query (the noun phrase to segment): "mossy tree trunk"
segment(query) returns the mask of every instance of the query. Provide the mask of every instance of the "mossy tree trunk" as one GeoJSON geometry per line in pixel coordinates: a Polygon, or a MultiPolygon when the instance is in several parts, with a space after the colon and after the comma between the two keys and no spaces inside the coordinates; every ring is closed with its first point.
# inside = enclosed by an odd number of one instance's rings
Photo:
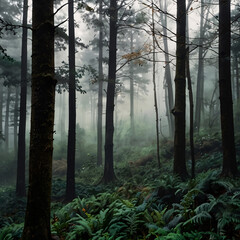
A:
{"type": "Polygon", "coordinates": [[[235,142],[234,137],[233,106],[232,100],[231,77],[231,29],[230,10],[231,0],[219,0],[219,81],[220,101],[221,123],[222,138],[223,160],[222,175],[230,177],[235,176],[238,174],[236,158],[235,142]]]}
{"type": "Polygon", "coordinates": [[[52,163],[53,141],[54,113],[55,91],[56,80],[54,78],[54,27],[53,0],[33,0],[32,26],[33,30],[32,45],[32,95],[31,118],[30,148],[29,167],[29,180],[28,195],[24,229],[21,240],[47,240],[51,239],[50,224],[51,183],[52,177],[52,163]]]}

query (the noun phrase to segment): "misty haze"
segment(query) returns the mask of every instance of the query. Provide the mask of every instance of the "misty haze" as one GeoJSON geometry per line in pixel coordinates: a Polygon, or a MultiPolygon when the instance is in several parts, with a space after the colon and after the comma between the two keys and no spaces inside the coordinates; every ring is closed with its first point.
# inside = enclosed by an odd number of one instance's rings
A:
{"type": "Polygon", "coordinates": [[[203,0],[199,1],[189,0],[147,0],[139,1],[129,0],[89,1],[55,0],[0,0],[0,209],[0,240],[91,240],[137,240],[168,239],[181,240],[240,239],[240,181],[239,177],[240,137],[240,91],[239,87],[240,55],[240,3],[235,0],[203,0]]]}

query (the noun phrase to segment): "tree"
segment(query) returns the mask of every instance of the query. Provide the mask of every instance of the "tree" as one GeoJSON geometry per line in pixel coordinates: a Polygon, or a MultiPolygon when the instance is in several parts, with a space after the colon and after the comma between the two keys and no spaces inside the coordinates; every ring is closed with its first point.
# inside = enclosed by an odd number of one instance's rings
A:
{"type": "Polygon", "coordinates": [[[5,119],[5,127],[4,131],[5,141],[5,148],[7,152],[9,149],[9,114],[10,104],[11,90],[11,86],[7,86],[7,97],[6,104],[5,119]]]}
{"type": "Polygon", "coordinates": [[[203,21],[204,17],[204,0],[202,0],[201,3],[200,25],[199,47],[198,50],[199,50],[198,57],[198,69],[197,82],[196,99],[195,118],[195,128],[199,134],[199,132],[201,119],[201,114],[203,106],[203,97],[204,77],[204,53],[203,49],[204,35],[204,25],[203,21]]]}
{"type": "Polygon", "coordinates": [[[97,164],[98,166],[102,165],[102,122],[103,102],[102,104],[103,96],[103,32],[102,13],[102,0],[99,0],[99,56],[98,63],[99,61],[98,69],[99,73],[98,82],[98,105],[97,124],[97,164]]]}
{"type": "Polygon", "coordinates": [[[152,10],[151,8],[152,16],[152,38],[153,44],[152,42],[153,48],[153,81],[154,99],[154,104],[156,119],[156,131],[157,149],[157,155],[158,167],[160,170],[160,152],[159,131],[159,115],[157,99],[156,74],[156,48],[155,31],[155,24],[154,15],[153,0],[152,3],[152,10]]]}
{"type": "Polygon", "coordinates": [[[177,39],[176,60],[176,64],[175,87],[175,105],[172,111],[174,115],[175,119],[175,124],[174,147],[174,170],[173,168],[174,173],[178,175],[182,178],[186,178],[187,174],[185,156],[185,148],[186,144],[185,135],[185,123],[186,119],[185,114],[186,103],[185,94],[186,90],[185,69],[186,46],[185,48],[186,36],[186,6],[185,0],[177,0],[177,39]]]}
{"type": "Polygon", "coordinates": [[[28,0],[24,0],[23,7],[23,19],[22,38],[21,61],[21,82],[20,105],[20,115],[19,124],[18,147],[17,170],[16,194],[16,195],[21,196],[25,196],[26,193],[25,188],[25,163],[26,153],[25,155],[26,149],[25,137],[26,135],[26,112],[27,90],[27,22],[28,4],[28,0]]]}
{"type": "Polygon", "coordinates": [[[69,28],[69,129],[68,138],[67,161],[67,173],[66,196],[66,200],[71,201],[75,196],[75,155],[76,135],[76,94],[75,71],[75,41],[74,18],[74,11],[73,13],[74,6],[74,2],[71,0],[69,0],[68,3],[69,28]]]}
{"type": "Polygon", "coordinates": [[[116,178],[114,171],[113,164],[113,142],[114,126],[113,122],[114,114],[114,98],[115,94],[116,72],[116,64],[117,42],[117,29],[118,9],[116,0],[110,0],[109,14],[110,18],[110,29],[109,52],[109,57],[108,80],[107,91],[106,114],[106,119],[105,142],[105,158],[104,173],[103,177],[101,181],[104,183],[108,183],[114,181],[116,178]]]}
{"type": "Polygon", "coordinates": [[[14,103],[13,116],[14,114],[13,119],[13,124],[14,132],[13,130],[14,140],[14,154],[17,155],[17,151],[18,147],[17,148],[18,140],[18,136],[17,132],[18,128],[19,109],[19,86],[17,86],[19,85],[15,86],[15,96],[14,103]]]}
{"type": "Polygon", "coordinates": [[[236,158],[235,142],[234,137],[234,132],[233,111],[232,100],[231,77],[231,29],[230,12],[230,8],[231,0],[219,0],[219,81],[220,101],[221,123],[222,138],[223,160],[222,175],[230,177],[235,176],[238,174],[236,158]]]}
{"type": "MultiPolygon", "coordinates": [[[[164,53],[166,65],[165,68],[166,87],[166,91],[165,94],[167,95],[166,102],[166,109],[168,120],[169,129],[169,133],[170,137],[173,137],[174,129],[174,121],[173,116],[171,113],[171,112],[173,108],[173,101],[174,103],[173,96],[172,82],[170,66],[169,51],[168,47],[167,28],[167,17],[165,13],[165,16],[161,10],[160,12],[160,16],[163,27],[163,35],[164,53]]],[[[164,3],[164,7],[163,11],[167,12],[166,5],[167,7],[166,1],[164,3]]],[[[160,7],[161,7],[162,0],[159,1],[160,7]]]]}
{"type": "Polygon", "coordinates": [[[51,184],[52,176],[52,162],[53,142],[54,112],[55,90],[56,81],[54,78],[54,25],[53,0],[42,0],[44,1],[33,0],[32,27],[33,31],[32,46],[32,96],[31,119],[30,147],[29,168],[29,183],[27,203],[24,228],[21,240],[51,240],[50,223],[51,184]]]}
{"type": "MultiPolygon", "coordinates": [[[[0,81],[0,133],[2,136],[3,132],[3,87],[2,78],[0,81]]],[[[1,143],[1,138],[0,141],[1,143]]]]}

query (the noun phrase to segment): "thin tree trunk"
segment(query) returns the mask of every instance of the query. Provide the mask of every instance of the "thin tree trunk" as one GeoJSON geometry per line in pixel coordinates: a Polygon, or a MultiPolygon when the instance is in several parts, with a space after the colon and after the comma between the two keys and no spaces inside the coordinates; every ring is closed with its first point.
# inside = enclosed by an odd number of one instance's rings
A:
{"type": "Polygon", "coordinates": [[[156,55],[155,57],[156,52],[155,33],[155,26],[153,2],[152,3],[152,32],[153,50],[153,78],[154,102],[155,111],[156,121],[156,131],[157,149],[157,159],[159,170],[161,165],[160,162],[160,152],[159,135],[159,118],[157,98],[156,87],[156,78],[155,80],[156,74],[156,55]]]}
{"type": "Polygon", "coordinates": [[[65,137],[65,122],[66,112],[65,112],[66,110],[65,103],[66,105],[65,100],[65,93],[62,93],[61,96],[61,103],[62,101],[61,108],[61,117],[60,121],[61,127],[61,141],[62,143],[65,137]]]}
{"type": "Polygon", "coordinates": [[[9,149],[9,114],[10,102],[11,88],[9,85],[7,88],[7,96],[6,105],[5,120],[5,130],[4,134],[5,142],[5,148],[8,153],[9,149]]]}
{"type": "Polygon", "coordinates": [[[17,132],[18,126],[19,108],[19,88],[17,85],[15,88],[16,92],[15,90],[15,96],[14,113],[14,125],[13,123],[14,127],[14,154],[18,155],[17,154],[18,145],[17,147],[18,140],[18,136],[17,132]]]}
{"type": "MultiPolygon", "coordinates": [[[[168,104],[165,106],[169,108],[167,111],[169,122],[169,133],[170,137],[173,137],[174,133],[174,118],[172,114],[170,114],[174,106],[172,82],[170,66],[169,51],[168,47],[167,32],[167,17],[166,15],[164,19],[164,14],[161,12],[160,14],[161,20],[163,27],[163,36],[164,34],[163,40],[164,48],[165,64],[166,62],[165,69],[166,84],[168,95],[168,104]]],[[[167,11],[166,7],[167,5],[165,0],[164,9],[165,13],[167,11]]],[[[161,0],[160,1],[160,7],[161,5],[161,0]]]]}
{"type": "Polygon", "coordinates": [[[222,140],[223,158],[223,162],[222,175],[230,177],[235,176],[238,174],[235,145],[234,134],[233,109],[231,85],[231,65],[230,61],[231,57],[231,32],[230,9],[230,0],[219,0],[219,80],[220,100],[221,120],[222,140]]]}
{"type": "Polygon", "coordinates": [[[236,67],[235,65],[236,71],[236,92],[237,100],[239,100],[240,94],[239,89],[240,91],[239,86],[239,73],[238,62],[238,58],[236,55],[235,59],[235,63],[236,67]]]}
{"type": "MultiPolygon", "coordinates": [[[[3,132],[3,84],[1,80],[0,81],[0,133],[2,136],[3,132]]],[[[1,143],[1,138],[0,141],[1,143]]]]}
{"type": "Polygon", "coordinates": [[[115,181],[116,177],[114,172],[113,153],[113,144],[114,124],[113,120],[114,116],[114,103],[115,93],[116,71],[116,64],[117,42],[117,23],[118,15],[117,0],[110,0],[109,14],[110,16],[110,30],[109,53],[109,58],[108,81],[107,91],[106,114],[106,122],[105,145],[105,158],[104,173],[103,177],[101,181],[104,183],[109,183],[115,181]]]}
{"type": "Polygon", "coordinates": [[[198,46],[199,44],[198,63],[198,69],[197,82],[196,99],[195,118],[195,122],[194,126],[197,132],[199,133],[200,126],[201,122],[201,116],[203,101],[203,85],[204,77],[203,68],[204,70],[203,63],[203,46],[202,48],[203,42],[204,33],[203,28],[203,24],[204,2],[203,3],[204,0],[201,1],[200,26],[200,32],[199,41],[198,46]]]}
{"type": "Polygon", "coordinates": [[[100,22],[99,31],[99,51],[98,68],[99,72],[98,85],[98,102],[97,129],[97,164],[98,166],[102,165],[103,162],[102,157],[102,119],[103,105],[102,101],[103,97],[103,33],[102,6],[102,0],[100,0],[99,3],[99,24],[100,22]]]}
{"type": "Polygon", "coordinates": [[[189,60],[189,48],[187,48],[186,57],[186,67],[187,75],[188,85],[189,97],[190,115],[190,130],[189,134],[190,140],[191,158],[192,162],[191,177],[194,178],[195,178],[195,162],[194,145],[194,134],[193,117],[193,113],[194,109],[193,98],[192,86],[191,79],[190,71],[189,60]]]}
{"type": "Polygon", "coordinates": [[[183,179],[187,178],[187,174],[185,156],[185,150],[186,142],[185,137],[186,119],[185,115],[186,101],[185,97],[186,87],[185,68],[186,70],[185,63],[186,50],[185,48],[186,36],[185,38],[186,32],[186,7],[185,0],[177,0],[177,48],[176,53],[177,57],[176,64],[175,89],[175,106],[172,112],[175,118],[175,125],[174,148],[174,167],[173,172],[178,175],[183,179]]]}
{"type": "Polygon", "coordinates": [[[31,118],[30,150],[29,163],[29,180],[28,195],[24,229],[21,240],[51,240],[50,219],[52,168],[53,139],[54,123],[54,115],[55,91],[56,81],[54,78],[54,25],[53,0],[43,1],[33,0],[32,26],[33,30],[32,45],[32,95],[31,118]]]}
{"type": "Polygon", "coordinates": [[[74,2],[71,0],[68,1],[69,5],[68,9],[69,23],[69,129],[68,138],[67,161],[67,172],[66,195],[66,201],[71,201],[75,196],[75,156],[76,134],[76,99],[75,72],[75,41],[74,18],[74,2]]]}
{"type": "MultiPolygon", "coordinates": [[[[133,66],[133,62],[130,62],[130,94],[130,121],[131,137],[130,142],[134,141],[135,130],[134,125],[134,83],[133,66]]],[[[131,37],[130,44],[130,50],[132,54],[133,52],[133,32],[131,28],[131,34],[130,39],[131,37]]]]}
{"type": "Polygon", "coordinates": [[[24,0],[23,13],[23,21],[22,38],[21,61],[21,81],[20,104],[20,113],[19,124],[18,147],[17,170],[16,193],[16,195],[21,197],[26,195],[25,184],[25,169],[26,147],[26,115],[27,109],[26,111],[27,93],[27,33],[27,27],[26,29],[28,14],[27,16],[28,10],[28,0],[24,0]]]}

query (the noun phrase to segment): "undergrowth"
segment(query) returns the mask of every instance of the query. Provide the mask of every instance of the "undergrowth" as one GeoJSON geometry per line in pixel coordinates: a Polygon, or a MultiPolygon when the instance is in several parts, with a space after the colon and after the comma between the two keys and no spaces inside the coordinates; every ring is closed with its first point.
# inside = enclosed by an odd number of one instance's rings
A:
{"type": "MultiPolygon", "coordinates": [[[[221,155],[219,151],[215,151],[218,147],[218,139],[207,146],[206,139],[199,139],[198,155],[196,167],[197,173],[196,178],[183,182],[177,177],[171,174],[172,160],[170,155],[171,143],[166,142],[162,154],[162,166],[159,171],[155,157],[142,165],[136,165],[140,158],[138,156],[139,149],[135,148],[120,158],[115,169],[119,181],[113,185],[96,185],[103,170],[93,165],[86,165],[76,173],[76,192],[78,197],[68,204],[63,203],[66,183],[63,178],[54,178],[52,192],[51,232],[56,239],[67,240],[89,239],[96,240],[128,240],[155,239],[162,240],[166,239],[181,240],[213,240],[240,239],[240,191],[238,179],[219,179],[221,160],[221,155]],[[216,149],[211,152],[205,152],[204,147],[216,149]]],[[[13,188],[1,187],[0,192],[0,240],[19,240],[23,229],[24,214],[26,203],[26,198],[16,198],[13,188]]],[[[152,146],[148,148],[142,148],[142,156],[152,154],[152,146]]]]}

